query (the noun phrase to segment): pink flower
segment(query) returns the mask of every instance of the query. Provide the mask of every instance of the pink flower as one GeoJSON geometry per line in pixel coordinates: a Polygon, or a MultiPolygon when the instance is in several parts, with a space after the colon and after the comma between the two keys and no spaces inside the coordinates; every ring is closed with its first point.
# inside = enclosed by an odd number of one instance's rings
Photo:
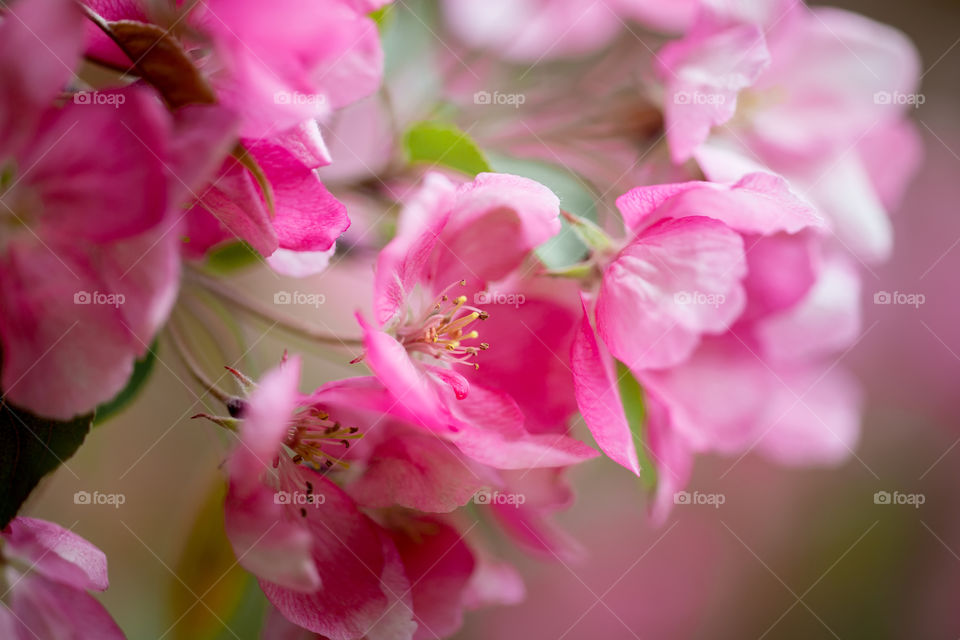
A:
{"type": "MultiPolygon", "coordinates": [[[[163,26],[172,21],[169,32],[179,37],[185,49],[203,58],[201,68],[215,91],[219,102],[241,116],[241,135],[257,140],[284,132],[307,120],[325,117],[334,110],[372,93],[378,88],[382,72],[382,53],[375,23],[364,14],[371,3],[342,0],[283,0],[268,7],[252,0],[213,0],[195,5],[183,5],[189,13],[186,18],[163,16],[155,21],[163,26]]],[[[107,21],[131,20],[150,24],[154,9],[142,0],[87,0],[86,4],[107,21]]],[[[87,54],[116,65],[126,66],[131,63],[102,32],[88,30],[87,54]]]]}
{"type": "Polygon", "coordinates": [[[295,357],[266,375],[243,404],[239,429],[240,441],[227,465],[229,480],[225,518],[226,531],[241,565],[256,575],[268,599],[290,622],[334,640],[410,637],[414,630],[407,579],[398,552],[386,532],[361,512],[350,498],[326,476],[317,471],[333,464],[351,433],[324,414],[304,405],[297,389],[301,362],[295,357]]]}
{"type": "Polygon", "coordinates": [[[814,210],[791,194],[782,179],[766,174],[751,174],[733,186],[699,183],[638,187],[617,200],[627,226],[638,231],[631,244],[653,243],[668,223],[705,221],[715,225],[692,226],[682,244],[654,243],[663,255],[628,251],[629,258],[646,257],[630,270],[610,271],[626,253],[621,249],[604,272],[596,305],[596,331],[590,321],[591,299],[585,296],[580,330],[571,349],[577,404],[601,449],[613,460],[640,476],[644,458],[656,468],[654,515],[663,520],[674,495],[688,480],[694,452],[709,451],[730,454],[756,450],[787,464],[835,463],[848,455],[857,438],[859,414],[857,386],[843,374],[825,365],[822,357],[850,345],[859,332],[858,277],[846,262],[832,253],[825,254],[817,232],[821,223],[814,210]],[[643,422],[631,424],[624,409],[621,384],[627,371],[642,385],[643,422]],[[736,240],[726,272],[691,248],[711,247],[705,240],[716,234],[736,240]],[[723,311],[729,299],[737,301],[735,312],[723,311]],[[618,371],[614,358],[627,367],[618,371]]]}
{"type": "MultiPolygon", "coordinates": [[[[226,530],[241,565],[256,574],[265,593],[280,615],[267,621],[270,633],[294,632],[286,621],[329,639],[366,638],[423,638],[449,635],[459,628],[463,610],[477,601],[471,585],[479,568],[471,550],[453,524],[439,517],[399,511],[384,512],[376,521],[364,509],[392,507],[395,503],[413,509],[452,510],[473,496],[460,496],[456,487],[470,464],[449,445],[414,428],[380,423],[389,394],[371,377],[332,382],[306,397],[296,391],[301,361],[294,357],[264,376],[257,386],[237,373],[239,379],[253,388],[249,396],[234,403],[240,441],[227,464],[229,487],[226,503],[226,530]],[[349,495],[335,483],[347,480],[336,470],[358,464],[359,478],[349,484],[349,495]]],[[[227,426],[236,423],[236,419],[214,418],[227,426]]]]}
{"type": "Polygon", "coordinates": [[[651,28],[670,31],[679,31],[692,21],[700,0],[677,0],[667,3],[650,0],[608,0],[601,2],[586,0],[447,0],[444,4],[446,22],[455,35],[470,47],[488,49],[508,60],[531,63],[590,54],[611,42],[618,34],[627,29],[625,21],[631,19],[651,28]]]}
{"type": "MultiPolygon", "coordinates": [[[[558,200],[548,189],[532,181],[510,175],[480,174],[473,182],[457,187],[438,174],[429,174],[419,192],[405,205],[396,238],[382,251],[378,260],[374,309],[379,327],[372,326],[361,318],[365,336],[365,361],[411,419],[437,433],[458,432],[457,443],[467,454],[490,466],[531,467],[540,447],[552,442],[557,455],[543,458],[542,462],[569,464],[590,453],[576,442],[550,434],[526,435],[522,415],[508,389],[493,391],[485,382],[479,355],[495,354],[496,346],[480,341],[480,332],[488,316],[484,287],[507,278],[529,259],[532,250],[560,230],[558,200]],[[487,446],[505,438],[515,440],[517,459],[509,460],[508,451],[487,446]],[[460,364],[475,370],[470,380],[453,368],[460,364]],[[521,456],[521,440],[527,448],[521,456]]],[[[495,311],[509,317],[510,308],[495,311]]]]}
{"type": "Polygon", "coordinates": [[[0,608],[0,635],[11,640],[23,640],[39,638],[90,638],[121,639],[125,636],[104,608],[86,591],[90,590],[103,591],[108,587],[107,560],[103,552],[81,537],[50,522],[26,517],[17,517],[0,534],[0,582],[5,593],[4,603],[0,608]]]}
{"type": "Polygon", "coordinates": [[[219,67],[210,76],[221,102],[243,115],[242,136],[258,138],[284,131],[308,119],[322,118],[337,109],[374,92],[381,81],[383,59],[376,24],[362,13],[354,3],[343,0],[283,0],[267,5],[255,0],[211,0],[197,6],[190,20],[212,40],[219,67]]]}
{"type": "Polygon", "coordinates": [[[893,204],[918,162],[920,147],[917,134],[902,119],[907,106],[923,99],[916,92],[920,67],[915,49],[902,33],[857,15],[829,8],[808,9],[798,2],[772,10],[777,3],[767,3],[767,11],[748,16],[706,12],[684,39],[667,45],[659,54],[660,75],[667,88],[665,104],[667,135],[675,163],[694,157],[711,180],[735,181],[746,173],[767,168],[786,177],[822,209],[841,245],[866,260],[883,260],[890,252],[892,237],[885,209],[893,204]]]}
{"type": "Polygon", "coordinates": [[[199,197],[187,215],[187,256],[200,257],[213,246],[228,240],[242,239],[267,259],[276,270],[293,275],[304,275],[320,271],[325,267],[336,240],[350,225],[344,205],[328,192],[314,170],[327,163],[327,158],[308,155],[307,150],[318,148],[314,143],[323,144],[316,123],[310,121],[280,139],[248,141],[247,147],[269,182],[273,212],[263,191],[251,173],[236,159],[228,157],[211,183],[199,191],[199,197]],[[307,264],[300,266],[293,256],[298,256],[301,263],[306,260],[307,264]]]}
{"type": "Polygon", "coordinates": [[[731,186],[696,182],[635,188],[616,201],[631,235],[623,247],[605,262],[596,308],[597,330],[614,356],[634,369],[670,367],[690,356],[702,334],[722,334],[743,312],[747,298],[744,282],[748,265],[744,250],[744,237],[791,234],[821,223],[815,212],[792,195],[782,180],[770,175],[754,174],[731,186]]]}
{"type": "Polygon", "coordinates": [[[205,149],[217,147],[223,131],[203,129],[206,113],[201,107],[180,113],[174,124],[151,91],[137,87],[115,92],[80,95],[61,109],[51,105],[71,77],[70,63],[77,61],[82,47],[83,16],[73,3],[62,0],[20,0],[0,27],[0,60],[8,70],[0,79],[5,103],[0,112],[0,218],[7,224],[0,250],[0,339],[3,349],[2,387],[10,401],[40,414],[62,420],[86,412],[120,392],[129,377],[135,360],[145,351],[167,315],[175,297],[179,264],[175,223],[166,220],[172,200],[180,198],[185,185],[195,185],[210,165],[205,149]]]}

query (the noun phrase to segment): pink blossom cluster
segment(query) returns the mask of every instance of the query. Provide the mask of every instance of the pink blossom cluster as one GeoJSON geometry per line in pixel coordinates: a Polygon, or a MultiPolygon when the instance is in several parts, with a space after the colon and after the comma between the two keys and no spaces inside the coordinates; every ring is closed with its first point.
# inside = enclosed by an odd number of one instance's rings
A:
{"type": "MultiPolygon", "coordinates": [[[[807,7],[798,1],[447,0],[443,16],[457,43],[505,65],[587,58],[641,28],[672,37],[653,56],[642,88],[660,118],[666,152],[648,160],[650,173],[616,195],[616,218],[598,223],[570,212],[550,188],[519,174],[405,168],[379,181],[383,198],[407,186],[390,239],[377,249],[370,277],[371,304],[356,313],[357,376],[332,379],[309,393],[300,389],[308,359],[292,355],[260,377],[229,369],[240,390],[235,396],[205,385],[226,407],[205,417],[236,435],[226,462],[225,530],[240,565],[255,576],[271,605],[263,636],[385,640],[446,637],[459,630],[466,610],[523,600],[523,582],[490,537],[549,558],[571,559],[584,552],[551,519],[574,500],[567,470],[602,455],[645,480],[652,519],[666,520],[700,453],[761,454],[786,465],[838,464],[851,455],[859,440],[860,392],[838,361],[860,336],[860,264],[885,260],[892,247],[889,220],[921,152],[902,102],[882,97],[915,93],[919,66],[912,45],[896,31],[844,11],[807,7]],[[581,239],[583,255],[561,266],[544,264],[543,247],[570,233],[581,239]]],[[[16,0],[0,14],[0,329],[3,402],[49,420],[75,420],[118,396],[171,317],[181,285],[216,251],[240,241],[280,275],[301,277],[325,271],[352,218],[370,222],[347,190],[327,189],[317,170],[337,163],[323,136],[382,125],[379,113],[355,123],[357,102],[381,90],[384,62],[377,22],[369,16],[387,2],[355,0],[215,0],[170,4],[131,0],[16,0]],[[122,78],[99,86],[82,72],[92,64],[122,78]],[[113,303],[84,299],[107,291],[113,303]]],[[[20,516],[0,534],[1,637],[124,637],[88,591],[107,588],[106,559],[93,545],[51,523],[20,516]]]]}

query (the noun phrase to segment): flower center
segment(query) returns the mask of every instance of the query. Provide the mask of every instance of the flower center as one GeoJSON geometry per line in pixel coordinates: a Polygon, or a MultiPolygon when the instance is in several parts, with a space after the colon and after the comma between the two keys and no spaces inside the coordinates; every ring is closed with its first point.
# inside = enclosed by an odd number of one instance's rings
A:
{"type": "Polygon", "coordinates": [[[304,464],[316,470],[326,470],[338,465],[346,468],[349,464],[342,459],[343,455],[350,446],[350,441],[363,437],[357,427],[344,427],[338,422],[331,420],[329,414],[315,407],[307,407],[293,418],[284,443],[293,453],[291,461],[296,464],[304,464]]]}
{"type": "Polygon", "coordinates": [[[397,338],[409,353],[422,353],[447,362],[454,363],[470,364],[478,369],[480,364],[470,361],[479,351],[489,349],[489,344],[484,342],[474,343],[479,337],[479,332],[475,329],[467,329],[477,320],[485,320],[490,316],[487,312],[467,304],[467,298],[464,294],[452,299],[446,293],[455,286],[465,286],[466,282],[462,280],[450,285],[444,290],[419,318],[409,322],[397,330],[397,338]]]}

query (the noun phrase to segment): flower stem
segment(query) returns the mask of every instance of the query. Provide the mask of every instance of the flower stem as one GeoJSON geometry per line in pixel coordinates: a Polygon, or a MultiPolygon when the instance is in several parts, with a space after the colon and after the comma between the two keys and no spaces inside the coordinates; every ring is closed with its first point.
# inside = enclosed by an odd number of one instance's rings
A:
{"type": "Polygon", "coordinates": [[[179,356],[186,366],[189,373],[201,387],[226,405],[234,397],[220,389],[202,369],[193,356],[181,333],[176,327],[173,322],[167,324],[166,330],[179,356]]]}
{"type": "Polygon", "coordinates": [[[291,317],[278,314],[269,306],[263,303],[252,299],[212,278],[194,270],[188,273],[189,278],[220,298],[265,321],[276,324],[293,333],[298,334],[310,340],[322,343],[347,347],[363,345],[362,338],[346,338],[321,331],[311,324],[291,317]]]}

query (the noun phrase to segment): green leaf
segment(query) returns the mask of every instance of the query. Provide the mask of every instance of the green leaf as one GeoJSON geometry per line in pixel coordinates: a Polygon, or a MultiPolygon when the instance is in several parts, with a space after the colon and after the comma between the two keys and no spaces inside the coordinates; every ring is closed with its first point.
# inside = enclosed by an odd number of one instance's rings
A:
{"type": "Polygon", "coordinates": [[[43,477],[54,470],[73,455],[82,443],[90,429],[93,418],[92,414],[62,422],[45,419],[2,402],[0,406],[0,494],[0,529],[5,528],[32,491],[43,477]]]}
{"type": "Polygon", "coordinates": [[[261,260],[259,254],[245,242],[234,242],[216,248],[209,253],[206,262],[207,269],[218,275],[227,275],[255,264],[261,260]]]}
{"type": "Polygon", "coordinates": [[[656,467],[648,452],[648,446],[646,442],[646,412],[644,396],[642,387],[626,366],[617,360],[616,365],[616,373],[618,377],[618,386],[625,415],[631,430],[641,469],[640,480],[646,490],[653,492],[657,484],[657,472],[656,467]]]}
{"type": "Polygon", "coordinates": [[[472,176],[482,172],[490,172],[491,168],[485,156],[473,140],[464,132],[452,125],[438,122],[420,122],[412,126],[404,135],[403,145],[409,163],[423,163],[450,168],[472,176]]]}
{"type": "Polygon", "coordinates": [[[117,415],[131,403],[142,390],[154,369],[156,359],[157,341],[153,342],[145,356],[135,362],[133,372],[124,389],[113,399],[97,407],[94,420],[94,426],[99,426],[117,415]]]}

